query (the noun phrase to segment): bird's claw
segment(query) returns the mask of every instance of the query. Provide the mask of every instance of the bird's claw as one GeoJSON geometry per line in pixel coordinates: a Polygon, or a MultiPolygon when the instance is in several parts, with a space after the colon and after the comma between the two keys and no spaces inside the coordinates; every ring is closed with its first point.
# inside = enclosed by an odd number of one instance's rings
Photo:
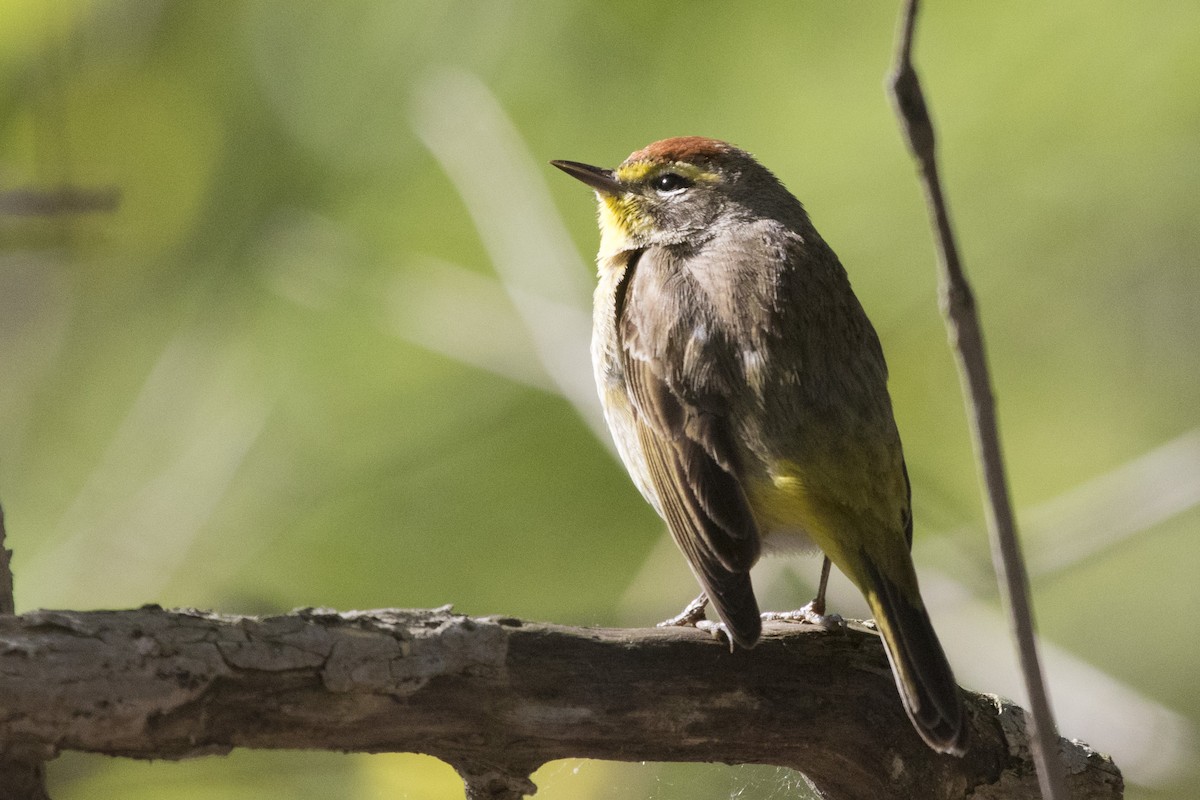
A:
{"type": "Polygon", "coordinates": [[[727,641],[732,652],[734,648],[734,640],[724,622],[708,620],[705,611],[708,601],[705,595],[701,595],[676,616],[658,623],[656,627],[692,627],[710,634],[714,639],[727,641]]]}
{"type": "Polygon", "coordinates": [[[724,622],[702,619],[697,621],[693,624],[697,629],[709,633],[712,638],[719,641],[724,640],[729,646],[731,653],[736,649],[734,640],[728,628],[724,622]]]}
{"type": "Polygon", "coordinates": [[[701,627],[698,623],[707,622],[705,611],[707,600],[703,602],[698,599],[691,603],[678,615],[658,623],[656,627],[701,627]]]}
{"type": "Polygon", "coordinates": [[[783,612],[765,612],[761,614],[762,621],[778,621],[794,623],[810,624],[828,631],[844,630],[847,624],[841,615],[831,613],[825,614],[823,604],[819,605],[813,601],[799,609],[783,612]]]}

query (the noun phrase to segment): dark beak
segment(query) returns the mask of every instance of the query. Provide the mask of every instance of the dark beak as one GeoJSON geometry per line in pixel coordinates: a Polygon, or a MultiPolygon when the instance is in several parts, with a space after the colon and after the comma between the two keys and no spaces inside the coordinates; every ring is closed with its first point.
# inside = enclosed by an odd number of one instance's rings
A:
{"type": "Polygon", "coordinates": [[[614,195],[622,193],[625,189],[615,176],[614,171],[577,162],[561,160],[554,160],[549,163],[586,184],[601,194],[614,195]]]}

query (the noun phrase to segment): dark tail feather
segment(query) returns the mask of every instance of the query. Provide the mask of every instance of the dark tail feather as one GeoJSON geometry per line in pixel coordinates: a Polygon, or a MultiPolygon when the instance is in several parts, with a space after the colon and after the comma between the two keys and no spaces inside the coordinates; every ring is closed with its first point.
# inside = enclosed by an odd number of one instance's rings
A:
{"type": "Polygon", "coordinates": [[[733,642],[744,648],[752,648],[758,641],[761,634],[762,622],[748,572],[727,572],[720,570],[711,570],[711,574],[700,575],[700,581],[715,611],[724,624],[733,642]]]}
{"type": "Polygon", "coordinates": [[[873,583],[877,590],[873,610],[904,706],[915,728],[928,745],[936,751],[960,756],[965,753],[968,733],[960,693],[949,664],[935,633],[926,610],[918,595],[913,601],[905,597],[897,585],[883,576],[872,565],[873,583]]]}

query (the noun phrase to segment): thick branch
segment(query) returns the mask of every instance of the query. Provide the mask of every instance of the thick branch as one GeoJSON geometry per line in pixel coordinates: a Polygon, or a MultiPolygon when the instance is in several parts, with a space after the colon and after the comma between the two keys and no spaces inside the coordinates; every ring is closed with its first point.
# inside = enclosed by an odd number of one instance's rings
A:
{"type": "MultiPolygon", "coordinates": [[[[65,748],[141,758],[176,758],[225,752],[234,747],[429,753],[457,766],[474,798],[517,798],[532,789],[526,778],[540,764],[566,756],[606,759],[777,764],[802,771],[831,798],[927,797],[1030,798],[1037,796],[1023,735],[1023,712],[992,697],[965,694],[972,726],[970,751],[964,759],[936,755],[919,740],[901,707],[878,636],[858,625],[841,634],[776,623],[755,650],[730,653],[726,646],[693,629],[582,629],[497,618],[467,618],[447,611],[301,612],[262,619],[147,608],[129,611],[66,612],[40,611],[0,620],[0,745],[50,757],[65,748]]],[[[1111,761],[1080,744],[1062,742],[1076,798],[1120,797],[1121,777],[1111,761]]]]}
{"type": "MultiPolygon", "coordinates": [[[[13,744],[6,739],[0,739],[0,800],[17,800],[46,800],[43,759],[17,744],[13,744]]],[[[0,615],[10,615],[14,613],[13,577],[11,567],[12,550],[7,549],[3,508],[0,508],[0,615]]]]}

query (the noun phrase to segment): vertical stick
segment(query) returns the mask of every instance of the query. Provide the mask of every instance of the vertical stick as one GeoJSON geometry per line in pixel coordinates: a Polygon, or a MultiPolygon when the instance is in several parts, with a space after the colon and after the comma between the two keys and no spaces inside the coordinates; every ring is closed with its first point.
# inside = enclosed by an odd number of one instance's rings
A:
{"type": "Polygon", "coordinates": [[[7,549],[5,541],[6,537],[3,509],[0,505],[0,614],[10,615],[15,613],[13,586],[13,578],[11,568],[11,559],[12,551],[7,549]]]}
{"type": "Polygon", "coordinates": [[[919,0],[907,0],[901,23],[895,65],[889,80],[893,102],[919,173],[938,251],[940,303],[959,368],[960,379],[970,413],[972,435],[986,497],[985,512],[999,588],[1010,618],[1030,704],[1029,739],[1043,797],[1047,800],[1065,800],[1066,796],[1058,750],[1058,737],[1038,658],[1030,598],[1028,577],[1016,532],[1008,490],[985,351],[973,294],[963,271],[937,169],[934,129],[911,56],[919,0]]]}

